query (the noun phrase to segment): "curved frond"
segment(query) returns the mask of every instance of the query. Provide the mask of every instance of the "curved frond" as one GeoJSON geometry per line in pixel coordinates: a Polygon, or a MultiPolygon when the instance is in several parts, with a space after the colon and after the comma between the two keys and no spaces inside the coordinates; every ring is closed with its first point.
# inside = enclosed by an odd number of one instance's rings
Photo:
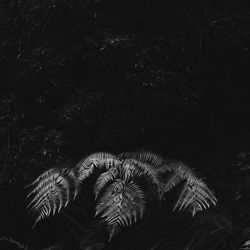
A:
{"type": "Polygon", "coordinates": [[[171,164],[164,166],[163,172],[168,171],[172,172],[170,176],[166,182],[161,192],[161,196],[162,196],[173,188],[181,182],[185,180],[185,184],[182,190],[178,200],[176,203],[175,208],[179,207],[179,210],[190,209],[192,212],[193,217],[196,213],[196,212],[204,210],[210,207],[211,204],[216,205],[217,200],[214,195],[203,181],[196,176],[191,169],[187,167],[181,162],[172,162],[171,164]]]}
{"type": "Polygon", "coordinates": [[[185,176],[188,176],[193,173],[192,169],[188,167],[182,162],[178,160],[173,160],[165,159],[163,163],[159,169],[158,168],[159,173],[163,174],[167,172],[168,173],[172,172],[176,172],[178,171],[185,179],[185,176]]]}
{"type": "Polygon", "coordinates": [[[163,173],[168,172],[168,174],[169,174],[167,179],[163,186],[162,185],[163,188],[161,192],[161,197],[167,192],[174,188],[177,184],[178,185],[181,181],[191,179],[196,179],[196,177],[194,175],[192,170],[184,165],[182,162],[176,161],[172,161],[174,162],[169,162],[169,164],[164,165],[160,170],[159,168],[159,173],[163,173]]]}
{"type": "Polygon", "coordinates": [[[102,190],[107,186],[105,185],[111,184],[109,183],[113,181],[117,178],[118,174],[119,173],[117,168],[111,167],[108,171],[101,174],[98,178],[96,182],[94,190],[95,198],[97,198],[97,197],[102,190]]]}
{"type": "Polygon", "coordinates": [[[56,212],[60,212],[61,209],[67,205],[70,201],[74,200],[78,192],[78,181],[72,169],[65,168],[63,169],[52,168],[41,175],[31,184],[35,188],[29,193],[28,197],[33,197],[28,206],[30,208],[29,211],[33,214],[36,219],[35,224],[39,221],[49,216],[50,214],[55,215],[56,212]]]}
{"type": "Polygon", "coordinates": [[[130,158],[131,159],[126,159],[123,163],[123,169],[124,179],[127,180],[133,179],[133,178],[137,176],[140,177],[142,176],[146,178],[152,182],[152,184],[156,186],[158,190],[159,181],[158,178],[158,172],[149,164],[145,162],[142,162],[142,161],[130,158]]]}
{"type": "Polygon", "coordinates": [[[132,163],[128,160],[125,160],[122,166],[122,171],[121,169],[123,179],[125,182],[129,182],[131,180],[136,177],[140,177],[144,176],[142,170],[141,172],[139,168],[136,168],[138,167],[134,164],[130,164],[132,163]]]}
{"type": "Polygon", "coordinates": [[[140,218],[142,218],[145,208],[145,200],[143,192],[140,187],[130,180],[129,184],[122,180],[117,180],[108,187],[104,194],[99,200],[96,207],[96,215],[100,214],[107,224],[109,231],[110,235],[110,239],[118,232],[124,227],[128,226],[135,222],[140,218]]]}
{"type": "Polygon", "coordinates": [[[107,170],[113,167],[120,165],[121,163],[115,155],[109,153],[103,152],[100,152],[92,154],[85,158],[77,164],[76,168],[78,173],[78,177],[80,181],[82,181],[89,177],[93,172],[95,168],[105,168],[105,170],[107,170]]]}
{"type": "Polygon", "coordinates": [[[178,206],[180,210],[182,210],[188,208],[192,211],[192,212],[193,217],[196,213],[196,212],[204,210],[210,207],[210,204],[216,205],[216,199],[212,193],[208,188],[204,182],[198,179],[193,181],[192,182],[188,181],[185,185],[177,202],[175,206],[175,210],[178,206]]]}
{"type": "Polygon", "coordinates": [[[144,163],[146,163],[150,165],[154,168],[156,169],[160,168],[163,164],[163,159],[159,156],[151,152],[124,152],[126,153],[122,153],[118,156],[122,159],[134,159],[144,163]]]}

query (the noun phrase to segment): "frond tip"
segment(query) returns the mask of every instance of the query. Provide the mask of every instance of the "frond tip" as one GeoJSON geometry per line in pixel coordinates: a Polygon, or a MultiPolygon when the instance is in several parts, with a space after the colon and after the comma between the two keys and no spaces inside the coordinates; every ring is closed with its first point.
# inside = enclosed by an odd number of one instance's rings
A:
{"type": "Polygon", "coordinates": [[[187,209],[191,210],[193,217],[196,213],[196,212],[205,210],[209,208],[210,204],[215,205],[217,200],[213,194],[208,188],[206,184],[201,180],[200,179],[197,179],[193,180],[188,180],[183,189],[174,209],[178,208],[179,206],[179,210],[183,210],[187,208],[187,209]]]}
{"type": "Polygon", "coordinates": [[[50,214],[54,215],[57,213],[71,201],[76,197],[78,189],[78,182],[73,171],[67,168],[63,169],[52,168],[45,172],[36,179],[31,185],[36,187],[29,193],[28,197],[32,197],[32,198],[28,206],[30,214],[31,212],[36,219],[34,225],[41,220],[49,216],[50,214]]]}
{"type": "Polygon", "coordinates": [[[95,169],[105,169],[106,171],[112,167],[116,167],[120,165],[121,163],[119,159],[118,160],[116,156],[109,153],[103,152],[99,152],[91,154],[78,163],[76,167],[78,180],[82,182],[83,181],[87,178],[93,173],[95,169]]]}
{"type": "Polygon", "coordinates": [[[190,168],[186,166],[181,162],[173,162],[170,164],[165,165],[161,171],[164,173],[166,171],[170,172],[170,176],[166,182],[162,191],[160,196],[162,196],[180,183],[184,182],[184,186],[174,208],[174,210],[179,207],[179,210],[187,209],[191,211],[193,216],[199,211],[202,211],[209,208],[211,204],[216,205],[217,200],[214,195],[203,181],[196,176],[190,168]]]}

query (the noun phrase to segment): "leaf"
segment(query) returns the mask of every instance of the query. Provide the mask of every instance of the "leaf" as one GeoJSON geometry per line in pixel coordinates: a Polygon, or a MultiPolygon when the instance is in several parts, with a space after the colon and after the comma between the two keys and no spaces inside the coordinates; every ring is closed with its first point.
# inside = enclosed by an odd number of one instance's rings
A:
{"type": "Polygon", "coordinates": [[[197,178],[193,171],[181,162],[177,161],[176,162],[172,162],[168,165],[165,165],[161,170],[161,172],[169,171],[173,172],[168,180],[167,180],[163,189],[162,188],[161,197],[167,192],[169,191],[181,182],[185,180],[185,184],[177,201],[175,205],[174,211],[178,206],[180,210],[188,209],[191,210],[193,216],[198,212],[209,208],[211,204],[216,205],[217,200],[214,195],[207,186],[201,179],[197,178]]]}
{"type": "Polygon", "coordinates": [[[99,194],[106,186],[107,185],[114,180],[115,180],[119,173],[117,168],[112,167],[106,172],[101,174],[98,178],[96,182],[94,190],[95,196],[96,199],[99,194]]]}
{"type": "Polygon", "coordinates": [[[72,169],[65,168],[63,169],[58,169],[54,168],[45,172],[34,181],[31,185],[36,187],[29,193],[28,197],[33,197],[29,204],[29,212],[32,212],[36,218],[35,224],[41,220],[47,217],[51,214],[55,215],[57,213],[71,201],[74,200],[78,192],[78,181],[72,169]]]}
{"type": "Polygon", "coordinates": [[[133,182],[126,183],[122,180],[117,180],[108,187],[104,194],[99,200],[96,207],[96,215],[100,215],[104,219],[107,224],[108,229],[110,234],[110,239],[124,227],[128,227],[138,220],[138,218],[142,218],[145,208],[145,198],[143,192],[139,186],[133,182]]]}
{"type": "Polygon", "coordinates": [[[120,154],[119,157],[123,159],[129,159],[129,158],[137,160],[143,163],[146,163],[156,169],[160,168],[163,164],[164,163],[162,158],[159,156],[151,152],[125,152],[120,154]]]}
{"type": "Polygon", "coordinates": [[[140,160],[132,159],[131,158],[129,159],[124,160],[123,165],[123,172],[125,180],[131,180],[135,178],[136,177],[143,177],[146,181],[146,179],[150,181],[157,190],[157,192],[159,188],[159,184],[158,173],[154,168],[152,165],[148,164],[145,162],[141,162],[140,160]]]}
{"type": "Polygon", "coordinates": [[[93,173],[94,169],[99,168],[99,169],[103,168],[106,170],[111,169],[109,168],[117,166],[121,164],[120,160],[117,159],[117,157],[109,153],[103,152],[98,152],[100,153],[95,153],[85,158],[77,164],[76,168],[77,170],[77,175],[79,179],[79,181],[83,181],[93,173]]]}

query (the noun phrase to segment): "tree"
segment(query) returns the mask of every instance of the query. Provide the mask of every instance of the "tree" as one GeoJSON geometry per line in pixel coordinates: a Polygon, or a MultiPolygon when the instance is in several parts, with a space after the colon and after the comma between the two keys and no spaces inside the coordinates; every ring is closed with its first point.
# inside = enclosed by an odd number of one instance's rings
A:
{"type": "Polygon", "coordinates": [[[182,189],[175,205],[174,209],[184,210],[187,209],[191,211],[193,216],[199,211],[209,208],[211,204],[216,205],[216,199],[214,195],[203,181],[194,174],[192,170],[180,161],[171,161],[158,156],[149,152],[132,152],[115,155],[103,152],[99,152],[86,157],[73,168],[52,168],[42,174],[30,185],[34,187],[28,196],[32,198],[28,206],[35,219],[35,224],[50,215],[54,215],[60,212],[62,208],[67,206],[69,202],[73,201],[80,192],[82,183],[92,175],[96,175],[94,187],[94,194],[97,201],[96,206],[96,216],[105,222],[109,235],[109,240],[123,228],[130,226],[135,223],[144,216],[148,208],[154,204],[160,205],[166,196],[168,192],[178,185],[183,185],[182,189]]]}

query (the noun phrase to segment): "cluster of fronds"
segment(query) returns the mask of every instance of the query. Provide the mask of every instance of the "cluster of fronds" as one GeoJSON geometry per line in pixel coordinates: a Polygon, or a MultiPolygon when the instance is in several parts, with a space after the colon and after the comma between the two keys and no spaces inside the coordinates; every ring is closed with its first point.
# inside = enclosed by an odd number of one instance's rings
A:
{"type": "Polygon", "coordinates": [[[148,186],[158,200],[163,199],[166,194],[180,183],[184,183],[184,186],[174,208],[175,210],[177,207],[181,210],[188,209],[195,215],[197,211],[201,211],[207,209],[211,204],[216,205],[216,199],[205,183],[194,174],[193,171],[181,162],[175,161],[167,161],[160,157],[150,152],[136,153],[123,153],[117,156],[107,153],[102,152],[95,153],[85,158],[72,169],[60,169],[54,168],[47,171],[40,176],[31,184],[34,188],[30,194],[32,198],[29,206],[31,211],[35,217],[35,223],[51,215],[57,213],[71,201],[75,199],[80,190],[80,184],[97,170],[100,174],[96,181],[94,189],[94,194],[97,201],[96,208],[96,216],[104,220],[106,224],[111,238],[124,227],[129,226],[136,222],[143,217],[147,206],[148,193],[144,189],[143,185],[148,186]]]}

